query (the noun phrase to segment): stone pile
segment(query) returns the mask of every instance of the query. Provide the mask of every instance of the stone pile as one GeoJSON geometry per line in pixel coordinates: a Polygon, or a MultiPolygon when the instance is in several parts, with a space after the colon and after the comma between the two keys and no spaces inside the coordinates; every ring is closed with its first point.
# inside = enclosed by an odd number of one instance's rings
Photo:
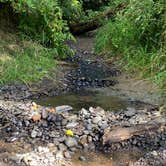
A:
{"type": "MultiPolygon", "coordinates": [[[[41,116],[37,121],[32,120],[33,111],[31,102],[26,103],[6,102],[3,101],[0,105],[0,129],[1,139],[8,142],[12,142],[19,141],[37,145],[41,145],[43,142],[46,146],[51,145],[54,150],[54,155],[55,160],[59,158],[64,159],[62,158],[70,159],[75,152],[79,150],[90,151],[101,150],[107,152],[123,149],[137,147],[143,149],[157,149],[161,147],[166,148],[166,133],[165,118],[157,109],[137,110],[133,108],[128,108],[124,111],[112,112],[105,112],[102,108],[98,107],[95,108],[91,107],[87,110],[83,108],[78,112],[71,112],[72,108],[69,106],[62,106],[55,108],[49,108],[38,106],[37,111],[41,116]],[[73,135],[68,135],[66,131],[70,131],[73,135]]],[[[33,156],[33,153],[40,155],[41,148],[31,154],[27,156],[33,156]]],[[[39,159],[43,162],[43,159],[39,159]]],[[[38,162],[38,157],[36,159],[38,162]]]]}

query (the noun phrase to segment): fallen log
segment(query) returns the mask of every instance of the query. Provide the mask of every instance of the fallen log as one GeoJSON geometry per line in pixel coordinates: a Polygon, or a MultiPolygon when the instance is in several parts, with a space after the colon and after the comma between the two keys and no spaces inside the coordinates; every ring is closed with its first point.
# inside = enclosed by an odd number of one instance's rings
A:
{"type": "Polygon", "coordinates": [[[102,13],[90,20],[83,22],[73,23],[69,23],[69,27],[71,32],[73,33],[71,34],[77,35],[96,29],[102,25],[101,20],[108,19],[108,18],[112,18],[118,11],[122,10],[125,6],[124,4],[122,4],[118,5],[115,9],[108,9],[102,13]]]}
{"type": "Polygon", "coordinates": [[[152,124],[139,124],[134,126],[128,127],[122,127],[120,126],[113,128],[110,129],[110,128],[105,129],[104,134],[102,138],[102,144],[104,145],[108,143],[115,143],[124,141],[129,139],[133,137],[134,136],[138,136],[146,133],[152,131],[157,131],[158,129],[163,130],[165,131],[166,129],[166,125],[164,124],[158,123],[154,123],[152,124]]]}

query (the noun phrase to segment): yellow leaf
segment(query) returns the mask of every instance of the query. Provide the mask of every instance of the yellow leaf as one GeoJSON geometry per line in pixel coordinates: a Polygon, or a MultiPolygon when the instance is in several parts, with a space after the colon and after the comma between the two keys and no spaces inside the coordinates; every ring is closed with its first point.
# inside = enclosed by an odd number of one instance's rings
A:
{"type": "Polygon", "coordinates": [[[74,135],[72,130],[68,129],[67,131],[66,129],[66,135],[69,136],[73,137],[74,135]]]}

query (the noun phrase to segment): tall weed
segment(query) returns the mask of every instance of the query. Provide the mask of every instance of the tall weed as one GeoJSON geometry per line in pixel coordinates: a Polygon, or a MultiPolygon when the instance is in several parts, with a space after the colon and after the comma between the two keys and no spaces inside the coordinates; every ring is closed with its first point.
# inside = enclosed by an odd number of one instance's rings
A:
{"type": "MultiPolygon", "coordinates": [[[[166,12],[165,7],[166,5],[165,0],[155,0],[157,1],[149,0],[139,0],[141,1],[134,0],[130,0],[126,6],[124,10],[120,11],[113,20],[109,20],[107,24],[100,30],[96,38],[96,42],[95,51],[100,54],[101,53],[113,53],[110,55],[121,55],[121,58],[126,65],[127,69],[135,70],[136,71],[140,71],[142,76],[147,77],[153,78],[153,80],[159,84],[165,85],[165,81],[166,61],[166,55],[164,51],[166,48],[166,40],[165,36],[166,32],[166,12]]],[[[118,0],[119,3],[124,2],[123,0],[118,0]]]]}

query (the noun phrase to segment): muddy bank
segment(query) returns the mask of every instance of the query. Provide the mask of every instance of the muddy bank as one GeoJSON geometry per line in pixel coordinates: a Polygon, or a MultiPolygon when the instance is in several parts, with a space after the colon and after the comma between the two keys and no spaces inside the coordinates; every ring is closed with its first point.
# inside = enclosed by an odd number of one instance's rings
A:
{"type": "MultiPolygon", "coordinates": [[[[55,164],[58,161],[64,162],[71,159],[74,154],[78,151],[102,151],[100,152],[110,153],[125,149],[131,150],[136,148],[144,152],[153,150],[164,149],[166,148],[166,127],[165,114],[160,112],[157,108],[150,107],[143,110],[137,110],[133,108],[117,112],[105,112],[101,107],[94,108],[90,107],[89,110],[83,109],[78,112],[71,112],[72,108],[67,106],[52,108],[44,107],[37,105],[36,106],[30,102],[24,102],[0,101],[0,119],[1,125],[0,127],[1,141],[12,143],[19,142],[24,145],[29,144],[33,150],[29,153],[19,154],[15,153],[16,157],[16,162],[24,162],[25,165],[29,165],[31,166],[36,162],[38,166],[39,160],[43,166],[44,162],[51,162],[55,164]],[[50,151],[50,156],[48,161],[44,160],[50,151]],[[47,148],[51,146],[53,153],[47,148]],[[40,146],[45,146],[45,148],[40,148],[40,146]],[[44,156],[40,156],[41,152],[44,156]],[[36,158],[32,156],[37,155],[36,158]]],[[[5,153],[5,150],[0,151],[5,153]]]]}

